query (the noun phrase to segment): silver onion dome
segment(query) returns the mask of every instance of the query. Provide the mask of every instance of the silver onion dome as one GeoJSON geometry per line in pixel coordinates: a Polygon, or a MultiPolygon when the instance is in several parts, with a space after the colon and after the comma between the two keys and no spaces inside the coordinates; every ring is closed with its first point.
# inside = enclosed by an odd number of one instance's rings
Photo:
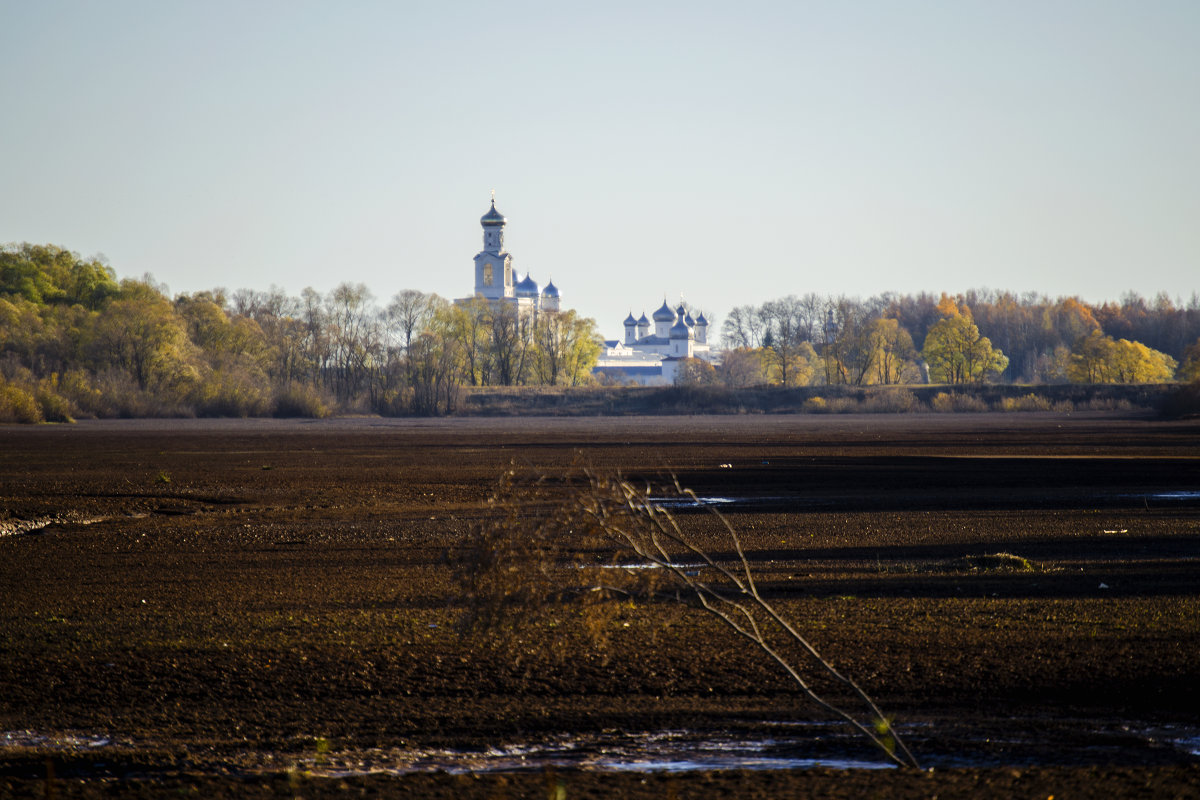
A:
{"type": "Polygon", "coordinates": [[[518,297],[536,297],[541,293],[540,286],[532,279],[531,275],[526,274],[525,278],[518,283],[515,288],[515,292],[518,297]]]}
{"type": "Polygon", "coordinates": [[[666,322],[675,320],[677,316],[674,311],[670,308],[665,299],[662,306],[653,313],[652,317],[655,322],[666,322]]]}
{"type": "Polygon", "coordinates": [[[490,210],[481,217],[481,226],[488,227],[504,226],[506,222],[505,217],[496,210],[494,198],[492,199],[490,210]]]}

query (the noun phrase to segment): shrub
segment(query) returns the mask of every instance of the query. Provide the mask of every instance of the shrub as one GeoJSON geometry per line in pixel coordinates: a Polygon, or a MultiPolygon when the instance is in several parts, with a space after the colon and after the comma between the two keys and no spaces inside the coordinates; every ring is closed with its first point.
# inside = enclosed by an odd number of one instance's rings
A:
{"type": "Polygon", "coordinates": [[[902,413],[913,412],[919,408],[919,402],[916,396],[911,391],[904,389],[892,389],[873,393],[868,396],[862,405],[862,410],[869,413],[902,413]]]}
{"type": "Polygon", "coordinates": [[[965,556],[962,561],[967,568],[974,571],[1009,571],[1024,572],[1037,571],[1038,567],[1032,562],[1021,556],[1006,552],[999,552],[991,554],[965,556]]]}
{"type": "Polygon", "coordinates": [[[267,392],[255,377],[241,370],[214,370],[201,384],[196,390],[195,407],[198,414],[202,416],[245,417],[266,415],[272,406],[267,392]]]}
{"type": "Polygon", "coordinates": [[[21,387],[6,381],[0,377],[0,422],[32,424],[40,423],[45,421],[38,403],[33,394],[21,387]]]}
{"type": "Polygon", "coordinates": [[[97,415],[104,416],[116,416],[124,418],[146,418],[178,415],[182,413],[182,409],[168,405],[159,397],[140,387],[134,378],[127,373],[119,370],[108,370],[93,377],[93,383],[101,394],[101,409],[97,415]]]}
{"type": "Polygon", "coordinates": [[[1126,412],[1131,411],[1135,408],[1130,401],[1124,398],[1119,399],[1110,397],[1094,397],[1089,399],[1086,405],[1087,409],[1093,411],[1117,411],[1126,412]]]}
{"type": "Polygon", "coordinates": [[[76,369],[68,371],[59,378],[57,392],[70,401],[77,415],[90,417],[105,416],[110,416],[102,393],[85,371],[76,369]]]}
{"type": "Polygon", "coordinates": [[[276,417],[293,417],[324,418],[330,416],[332,410],[326,399],[315,389],[307,384],[293,383],[278,390],[274,397],[272,415],[276,417]]]}
{"type": "Polygon", "coordinates": [[[935,412],[944,413],[975,412],[983,412],[988,410],[988,404],[981,399],[971,394],[938,392],[930,401],[930,406],[935,412]]]}
{"type": "Polygon", "coordinates": [[[844,397],[834,397],[827,399],[818,396],[806,399],[801,410],[806,413],[829,413],[833,414],[852,413],[859,410],[859,403],[852,398],[844,397]]]}
{"type": "Polygon", "coordinates": [[[385,390],[379,393],[373,400],[372,407],[375,412],[383,416],[404,416],[411,413],[413,401],[413,390],[407,386],[396,389],[385,390]]]}
{"type": "Polygon", "coordinates": [[[1002,398],[998,405],[999,410],[1010,412],[1051,411],[1051,404],[1048,398],[1032,393],[1020,397],[1008,397],[1002,398]]]}
{"type": "Polygon", "coordinates": [[[49,422],[58,422],[73,423],[72,408],[70,401],[57,392],[57,375],[49,379],[44,379],[40,382],[35,394],[36,399],[45,420],[49,422]]]}

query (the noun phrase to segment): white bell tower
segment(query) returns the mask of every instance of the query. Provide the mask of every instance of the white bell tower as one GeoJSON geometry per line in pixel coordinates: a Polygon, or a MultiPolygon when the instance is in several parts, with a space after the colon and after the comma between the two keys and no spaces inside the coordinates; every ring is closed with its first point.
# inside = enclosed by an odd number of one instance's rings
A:
{"type": "Polygon", "coordinates": [[[503,230],[507,220],[496,209],[493,189],[490,209],[481,219],[484,249],[474,257],[475,267],[475,294],[490,299],[497,299],[514,296],[514,289],[511,256],[503,251],[503,230]]]}

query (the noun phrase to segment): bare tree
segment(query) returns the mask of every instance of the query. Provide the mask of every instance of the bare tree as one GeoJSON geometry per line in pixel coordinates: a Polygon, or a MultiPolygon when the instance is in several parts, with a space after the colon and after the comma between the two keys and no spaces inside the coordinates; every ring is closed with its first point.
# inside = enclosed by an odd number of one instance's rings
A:
{"type": "Polygon", "coordinates": [[[405,289],[395,294],[385,310],[385,319],[389,333],[398,337],[400,346],[406,354],[414,339],[429,323],[433,316],[435,305],[434,301],[437,296],[410,289],[405,289]]]}
{"type": "Polygon", "coordinates": [[[808,340],[808,333],[806,308],[802,301],[794,295],[763,303],[761,314],[766,326],[764,337],[764,349],[770,368],[781,384],[786,387],[806,383],[811,375],[811,345],[808,340]]]}
{"type": "Polygon", "coordinates": [[[381,361],[381,334],[378,309],[373,305],[373,296],[364,284],[341,283],[326,298],[325,306],[331,338],[331,367],[334,389],[339,399],[345,401],[351,399],[370,386],[371,372],[381,361]]]}

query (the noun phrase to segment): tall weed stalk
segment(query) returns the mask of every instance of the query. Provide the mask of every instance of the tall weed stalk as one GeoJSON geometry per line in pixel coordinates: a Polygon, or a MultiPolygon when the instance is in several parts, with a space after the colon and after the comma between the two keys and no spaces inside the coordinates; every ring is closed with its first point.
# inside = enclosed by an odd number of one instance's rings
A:
{"type": "Polygon", "coordinates": [[[590,635],[603,639],[616,606],[611,600],[632,597],[668,598],[701,608],[778,665],[809,700],[854,727],[899,766],[918,767],[918,762],[871,697],[854,680],[833,666],[760,590],[740,535],[723,514],[674,480],[663,486],[637,485],[623,477],[586,470],[573,477],[522,476],[510,469],[489,501],[493,514],[475,527],[469,542],[452,557],[465,603],[464,627],[503,633],[534,611],[567,601],[578,605],[590,635]],[[717,522],[721,549],[732,554],[719,561],[712,546],[701,546],[701,535],[669,509],[688,507],[704,508],[717,522]],[[818,683],[840,686],[852,705],[830,699],[818,683]]]}

